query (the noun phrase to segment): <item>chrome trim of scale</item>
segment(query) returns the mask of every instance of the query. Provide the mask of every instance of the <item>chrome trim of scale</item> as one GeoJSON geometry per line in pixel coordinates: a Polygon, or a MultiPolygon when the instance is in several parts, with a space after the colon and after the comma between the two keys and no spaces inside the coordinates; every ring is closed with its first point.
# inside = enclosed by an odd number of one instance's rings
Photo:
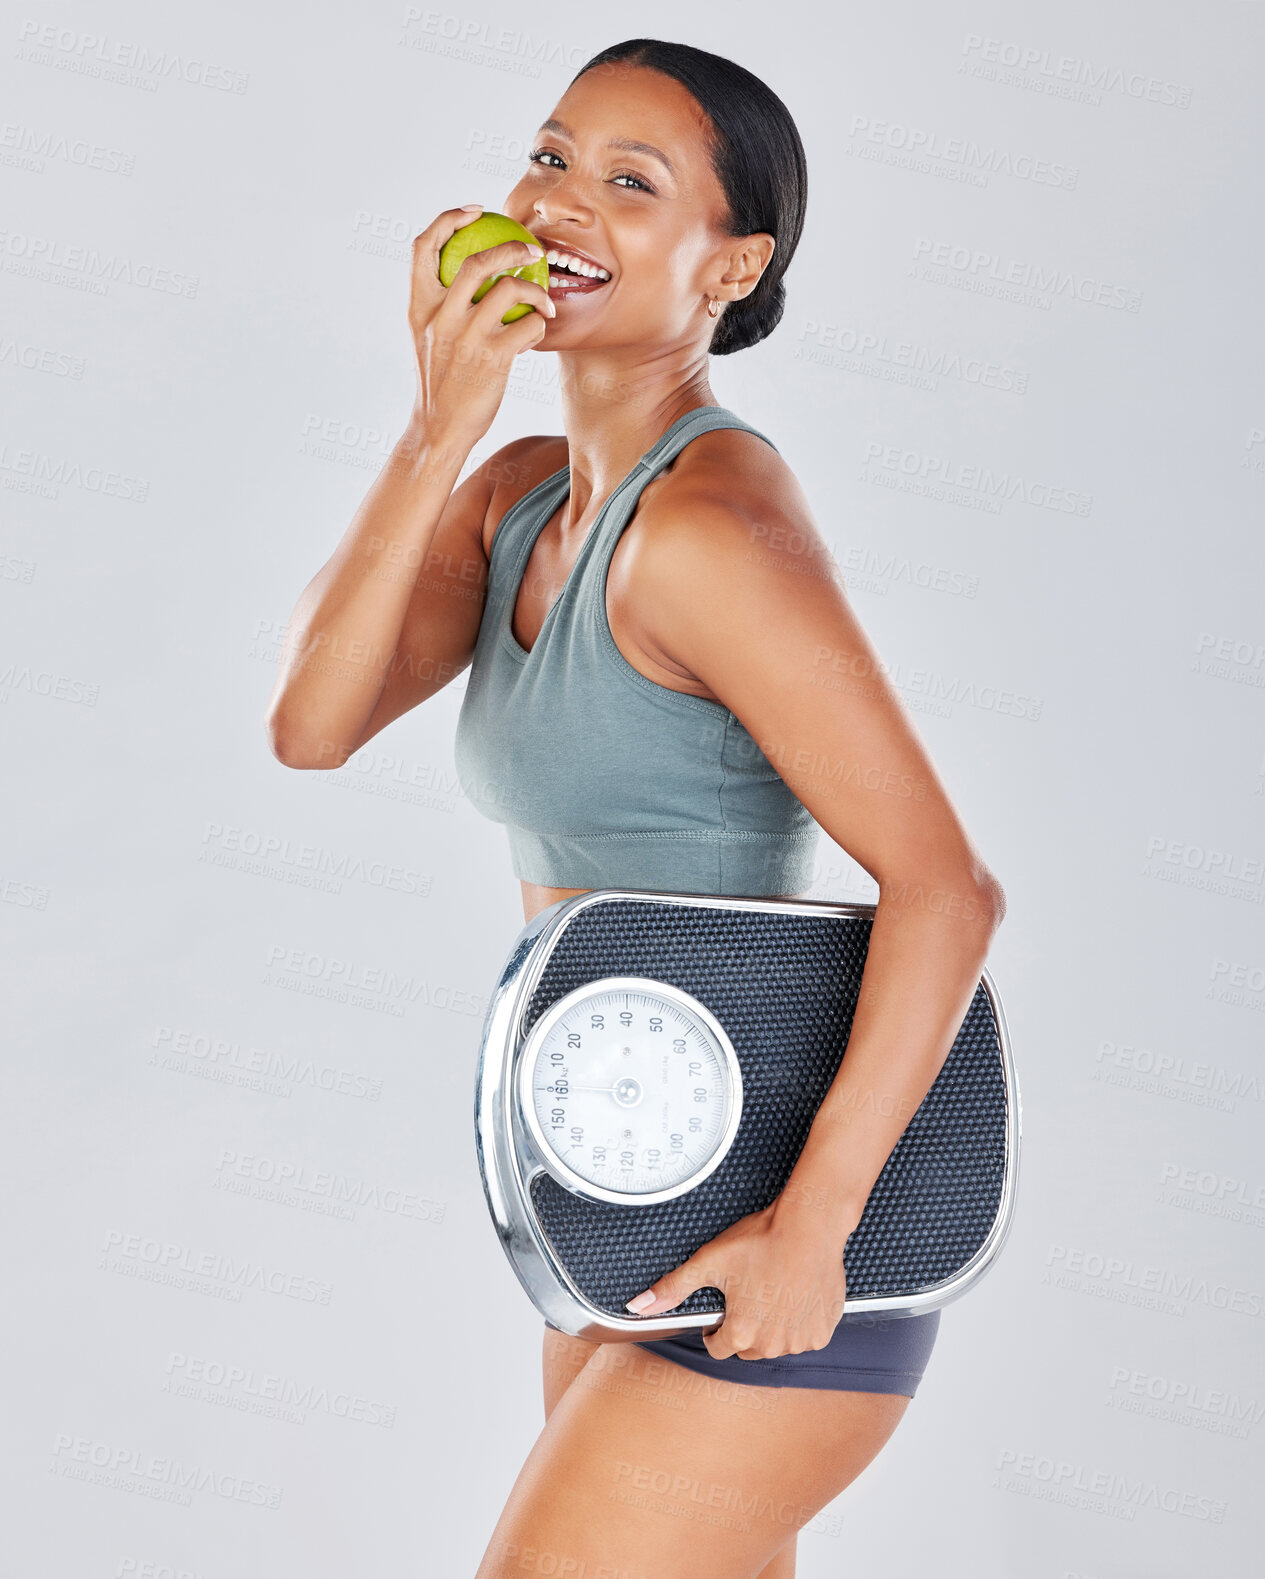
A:
{"type": "MultiPolygon", "coordinates": [[[[519,1280],[548,1323],[562,1332],[592,1341],[651,1341],[690,1331],[715,1332],[724,1318],[715,1312],[618,1317],[592,1304],[556,1259],[531,1207],[530,1182],[544,1165],[532,1143],[528,1125],[520,1119],[513,1135],[505,1104],[518,1101],[514,1065],[524,1046],[523,1019],[550,957],[567,925],[588,905],[624,900],[805,915],[875,918],[876,904],[698,895],[658,890],[597,889],[559,900],[538,913],[520,932],[490,999],[484,1022],[475,1085],[475,1141],[485,1196],[500,1242],[519,1280]]],[[[1009,1034],[998,991],[986,968],[980,974],[996,1024],[1006,1095],[1006,1162],[998,1211],[987,1237],[971,1260],[952,1277],[914,1294],[846,1297],[842,1321],[850,1314],[920,1315],[949,1303],[980,1278],[995,1259],[1010,1230],[1016,1193],[1021,1126],[1020,1097],[1009,1034]]]]}

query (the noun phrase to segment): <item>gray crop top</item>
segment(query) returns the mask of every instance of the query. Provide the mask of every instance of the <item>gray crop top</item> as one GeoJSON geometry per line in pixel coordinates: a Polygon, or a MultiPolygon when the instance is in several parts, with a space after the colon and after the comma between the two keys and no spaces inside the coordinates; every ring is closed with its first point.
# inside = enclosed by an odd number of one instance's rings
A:
{"type": "Polygon", "coordinates": [[[711,700],[674,691],[639,674],[618,649],[606,617],[605,588],[611,556],[644,487],[695,435],[721,426],[757,431],[724,407],[706,406],[686,413],[669,427],[604,503],[530,653],[522,648],[510,630],[518,592],[533,545],[570,490],[569,466],[543,480],[509,507],[494,533],[484,611],[455,735],[455,763],[462,788],[478,811],[507,827],[513,871],[523,881],[564,888],[622,887],[715,895],[764,897],[804,892],[811,884],[819,827],[730,709],[711,700]]]}

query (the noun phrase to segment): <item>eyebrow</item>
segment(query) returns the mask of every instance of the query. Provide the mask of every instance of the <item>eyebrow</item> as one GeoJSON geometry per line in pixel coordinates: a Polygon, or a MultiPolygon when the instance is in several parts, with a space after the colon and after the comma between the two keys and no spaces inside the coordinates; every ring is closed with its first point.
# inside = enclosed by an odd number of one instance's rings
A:
{"type": "MultiPolygon", "coordinates": [[[[658,148],[650,144],[624,137],[614,137],[609,140],[607,146],[625,151],[641,153],[658,159],[675,180],[677,173],[669,158],[658,148]]],[[[542,123],[540,130],[556,132],[575,142],[574,132],[562,122],[551,118],[542,123]]]]}

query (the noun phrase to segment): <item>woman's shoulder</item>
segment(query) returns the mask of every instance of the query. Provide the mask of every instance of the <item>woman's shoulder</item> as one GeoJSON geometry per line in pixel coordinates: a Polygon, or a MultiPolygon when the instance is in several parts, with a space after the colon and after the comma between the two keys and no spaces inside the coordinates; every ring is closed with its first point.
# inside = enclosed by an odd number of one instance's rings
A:
{"type": "MultiPolygon", "coordinates": [[[[705,685],[682,651],[680,635],[684,625],[707,626],[715,621],[696,619],[700,598],[712,612],[743,601],[773,611],[804,602],[806,578],[837,581],[837,568],[792,468],[772,446],[750,430],[717,428],[700,433],[683,448],[670,466],[646,484],[631,521],[614,548],[605,589],[608,620],[620,651],[646,656],[663,674],[705,685]]],[[[713,691],[700,689],[692,692],[718,701],[713,691]]]]}
{"type": "Polygon", "coordinates": [[[761,523],[771,529],[817,532],[805,494],[789,462],[759,433],[749,429],[718,427],[697,434],[681,450],[671,465],[645,485],[637,513],[644,533],[671,534],[674,528],[687,531],[705,515],[711,519],[761,523]]]}
{"type": "Polygon", "coordinates": [[[565,435],[533,435],[520,437],[506,443],[480,464],[479,471],[492,483],[491,492],[482,530],[484,553],[490,559],[495,532],[508,511],[529,492],[567,465],[568,447],[565,435]]]}

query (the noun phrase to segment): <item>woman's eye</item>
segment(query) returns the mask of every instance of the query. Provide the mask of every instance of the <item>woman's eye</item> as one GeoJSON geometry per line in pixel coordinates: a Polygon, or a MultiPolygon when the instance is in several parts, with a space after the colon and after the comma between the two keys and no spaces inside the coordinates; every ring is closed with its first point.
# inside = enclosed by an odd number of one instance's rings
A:
{"type": "MultiPolygon", "coordinates": [[[[545,159],[557,160],[557,165],[546,165],[545,168],[565,168],[564,161],[552,151],[538,148],[530,151],[527,157],[529,163],[542,163],[545,159]]],[[[651,192],[655,189],[640,177],[634,175],[630,172],[619,172],[612,179],[616,181],[633,181],[640,190],[651,192]]]]}

